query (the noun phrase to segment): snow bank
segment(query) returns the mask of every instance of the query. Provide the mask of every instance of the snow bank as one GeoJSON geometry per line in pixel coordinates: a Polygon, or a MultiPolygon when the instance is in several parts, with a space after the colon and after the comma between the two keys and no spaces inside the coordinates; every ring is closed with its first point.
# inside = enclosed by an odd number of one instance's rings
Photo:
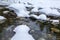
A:
{"type": "Polygon", "coordinates": [[[16,3],[12,4],[8,7],[10,8],[14,8],[14,10],[18,17],[29,17],[29,13],[26,9],[25,5],[22,3],[19,4],[19,3],[14,4],[16,3]],[[17,10],[17,11],[16,12],[16,10],[17,10]]]}
{"type": "Polygon", "coordinates": [[[16,10],[20,10],[19,11],[24,9],[25,10],[26,10],[25,5],[22,3],[18,4],[20,3],[14,3],[10,5],[9,4],[9,8],[15,8],[16,10]]]}
{"type": "Polygon", "coordinates": [[[31,29],[26,25],[20,25],[18,26],[13,30],[17,33],[10,39],[13,40],[36,40],[27,32],[31,29]]]}
{"type": "Polygon", "coordinates": [[[38,11],[43,12],[47,15],[52,16],[60,16],[60,13],[55,9],[47,8],[45,8],[38,11]]]}
{"type": "Polygon", "coordinates": [[[60,8],[60,5],[59,4],[60,4],[60,1],[58,0],[57,2],[56,0],[29,0],[29,1],[28,0],[16,0],[16,1],[19,1],[18,3],[14,3],[9,6],[9,8],[13,8],[18,16],[21,17],[22,16],[22,17],[29,17],[29,13],[27,12],[26,7],[35,7],[31,10],[32,12],[39,12],[40,11],[40,12],[44,12],[46,15],[49,15],[49,16],[57,16],[58,17],[60,16],[60,13],[56,9],[51,9],[51,8],[60,8]],[[44,9],[38,10],[39,8],[43,8],[44,9]],[[31,5],[27,4],[30,3],[31,5]],[[16,10],[18,10],[17,12],[16,10]],[[21,2],[19,3],[19,2],[21,2]],[[17,9],[15,10],[15,9],[17,9]],[[21,12],[22,11],[22,12],[21,12]],[[23,15],[23,16],[22,15],[23,15]]]}

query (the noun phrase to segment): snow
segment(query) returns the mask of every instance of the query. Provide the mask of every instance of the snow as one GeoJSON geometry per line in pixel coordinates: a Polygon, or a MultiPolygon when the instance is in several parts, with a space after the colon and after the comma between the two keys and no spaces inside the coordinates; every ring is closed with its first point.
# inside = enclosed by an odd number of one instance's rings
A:
{"type": "Polygon", "coordinates": [[[22,3],[14,3],[8,6],[10,7],[8,8],[12,7],[10,8],[14,8],[20,11],[21,10],[26,10],[25,5],[22,3]]]}
{"type": "Polygon", "coordinates": [[[34,0],[36,1],[33,0],[32,4],[33,3],[37,5],[35,6],[40,6],[45,8],[48,7],[56,8],[60,8],[60,4],[59,6],[60,2],[60,1],[57,1],[53,0],[55,1],[51,0],[34,0]],[[38,5],[38,3],[39,3],[39,4],[38,5]]]}
{"type": "Polygon", "coordinates": [[[39,15],[39,16],[33,14],[29,16],[33,17],[37,19],[46,20],[47,20],[47,16],[44,14],[39,15]]]}
{"type": "Polygon", "coordinates": [[[59,24],[59,20],[49,20],[53,22],[51,23],[56,25],[57,24],[59,24]]]}
{"type": "Polygon", "coordinates": [[[58,22],[59,24],[59,20],[53,20],[53,22],[58,22]]]}
{"type": "Polygon", "coordinates": [[[39,15],[38,19],[47,20],[47,16],[44,14],[40,14],[42,15],[39,15]]]}
{"type": "MultiPolygon", "coordinates": [[[[57,9],[51,9],[51,8],[60,8],[60,5],[59,4],[60,4],[60,1],[58,0],[57,2],[56,0],[30,0],[28,1],[28,0],[14,0],[17,1],[16,3],[13,3],[13,4],[9,5],[9,8],[13,8],[15,10],[15,12],[17,14],[18,17],[29,17],[29,14],[30,12],[27,12],[26,7],[35,7],[31,10],[32,12],[44,12],[46,15],[49,15],[49,16],[57,16],[58,17],[60,16],[60,13],[57,11],[57,9]],[[44,9],[38,10],[39,8],[43,8],[44,9]],[[31,5],[28,4],[29,2],[31,5]],[[18,2],[18,3],[17,3],[18,2]],[[19,2],[20,2],[20,3],[19,2]]],[[[38,17],[38,19],[40,18],[38,17]]]]}
{"type": "Polygon", "coordinates": [[[16,13],[18,17],[29,17],[29,13],[26,9],[25,5],[22,3],[19,4],[19,3],[14,4],[16,3],[12,4],[8,7],[10,8],[14,8],[15,9],[15,13],[16,13]],[[17,10],[17,11],[16,12],[16,10],[17,10]]]}
{"type": "Polygon", "coordinates": [[[44,8],[38,11],[43,12],[47,15],[52,16],[60,16],[60,13],[55,9],[48,8],[44,8]]]}
{"type": "Polygon", "coordinates": [[[39,8],[34,8],[30,11],[33,12],[39,12],[38,9],[39,8]]]}
{"type": "Polygon", "coordinates": [[[29,12],[28,11],[24,11],[20,10],[22,11],[16,13],[18,17],[30,17],[29,14],[29,12]]]}
{"type": "Polygon", "coordinates": [[[7,19],[5,17],[1,16],[0,15],[0,20],[2,20],[7,19]]]}
{"type": "Polygon", "coordinates": [[[10,39],[13,40],[36,40],[27,32],[31,29],[26,25],[20,25],[18,26],[13,30],[17,33],[10,39]]]}

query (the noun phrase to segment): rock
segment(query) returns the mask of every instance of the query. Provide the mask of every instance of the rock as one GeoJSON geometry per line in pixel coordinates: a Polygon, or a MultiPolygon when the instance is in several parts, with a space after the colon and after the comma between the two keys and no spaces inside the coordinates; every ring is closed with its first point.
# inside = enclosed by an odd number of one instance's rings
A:
{"type": "Polygon", "coordinates": [[[52,32],[60,33],[60,30],[56,28],[51,28],[52,32]]]}
{"type": "Polygon", "coordinates": [[[45,38],[40,38],[37,40],[45,40],[45,38]]]}
{"type": "Polygon", "coordinates": [[[7,18],[7,19],[10,18],[16,18],[17,16],[17,14],[13,12],[7,11],[3,11],[3,16],[7,18]]]}

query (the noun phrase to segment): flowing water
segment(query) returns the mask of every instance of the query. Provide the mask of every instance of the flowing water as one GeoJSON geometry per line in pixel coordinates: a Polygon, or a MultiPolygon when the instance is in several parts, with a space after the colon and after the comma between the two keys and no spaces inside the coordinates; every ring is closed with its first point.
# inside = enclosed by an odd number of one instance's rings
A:
{"type": "Polygon", "coordinates": [[[36,21],[32,21],[32,20],[28,18],[27,19],[25,18],[21,18],[23,19],[15,20],[16,21],[12,24],[10,25],[9,26],[7,22],[7,26],[5,27],[4,28],[4,29],[1,34],[1,38],[0,36],[1,40],[10,40],[13,36],[15,33],[14,31],[13,33],[13,29],[17,26],[23,24],[25,24],[29,26],[31,30],[30,29],[29,34],[31,34],[35,39],[36,40],[41,40],[39,39],[43,40],[40,38],[43,38],[47,40],[50,39],[48,40],[52,40],[56,39],[53,37],[55,37],[57,36],[52,35],[52,37],[50,37],[48,35],[47,30],[48,32],[46,25],[41,32],[40,28],[40,24],[37,24],[36,21]],[[54,38],[54,39],[51,39],[53,38],[54,38]]]}
{"type": "Polygon", "coordinates": [[[41,24],[40,22],[37,22],[38,20],[32,20],[31,18],[19,18],[17,19],[16,17],[15,19],[12,18],[11,20],[9,20],[8,19],[6,20],[7,21],[1,24],[0,24],[0,27],[2,27],[0,28],[2,31],[0,32],[0,40],[10,40],[14,36],[15,32],[13,32],[13,30],[17,26],[22,24],[28,25],[31,30],[29,31],[29,34],[31,34],[35,38],[35,40],[42,40],[45,39],[45,40],[56,40],[56,36],[50,33],[50,31],[49,31],[48,27],[49,28],[49,25],[41,24]],[[1,29],[1,28],[3,28],[3,29],[1,29]],[[51,35],[49,36],[49,35],[51,35]],[[50,37],[50,36],[52,36],[50,37]]]}

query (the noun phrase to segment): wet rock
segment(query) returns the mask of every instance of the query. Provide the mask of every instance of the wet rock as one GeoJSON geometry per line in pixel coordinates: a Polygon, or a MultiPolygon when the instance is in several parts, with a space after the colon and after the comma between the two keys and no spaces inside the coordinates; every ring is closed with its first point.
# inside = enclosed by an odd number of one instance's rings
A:
{"type": "Polygon", "coordinates": [[[0,9],[3,9],[3,7],[0,7],[0,9]]]}
{"type": "Polygon", "coordinates": [[[45,38],[40,38],[37,40],[45,40],[45,38]]]}
{"type": "Polygon", "coordinates": [[[30,16],[32,14],[38,15],[39,17],[40,13],[38,12],[30,12],[30,16]]]}
{"type": "Polygon", "coordinates": [[[3,30],[2,35],[2,40],[10,40],[11,37],[14,36],[15,33],[13,32],[14,26],[9,26],[9,27],[3,30]],[[11,28],[11,29],[10,30],[10,28],[11,28]],[[8,34],[8,35],[7,36],[7,34],[8,34]]]}
{"type": "Polygon", "coordinates": [[[36,21],[37,19],[33,17],[29,17],[32,21],[36,21]]]}
{"type": "Polygon", "coordinates": [[[51,28],[52,33],[53,32],[60,33],[60,30],[56,28],[51,28]]]}
{"type": "Polygon", "coordinates": [[[39,30],[32,30],[34,31],[30,30],[29,33],[36,39],[34,40],[38,40],[38,38],[42,36],[41,33],[41,31],[39,30]]]}
{"type": "Polygon", "coordinates": [[[3,9],[0,9],[0,15],[4,16],[5,18],[9,18],[7,17],[12,18],[16,18],[17,17],[16,13],[12,10],[11,10],[8,8],[3,7],[3,9]]]}
{"type": "Polygon", "coordinates": [[[16,18],[17,17],[16,13],[12,12],[4,11],[8,13],[4,13],[4,15],[3,16],[7,18],[16,18]]]}
{"type": "Polygon", "coordinates": [[[9,11],[3,11],[3,14],[8,14],[9,11]]]}

